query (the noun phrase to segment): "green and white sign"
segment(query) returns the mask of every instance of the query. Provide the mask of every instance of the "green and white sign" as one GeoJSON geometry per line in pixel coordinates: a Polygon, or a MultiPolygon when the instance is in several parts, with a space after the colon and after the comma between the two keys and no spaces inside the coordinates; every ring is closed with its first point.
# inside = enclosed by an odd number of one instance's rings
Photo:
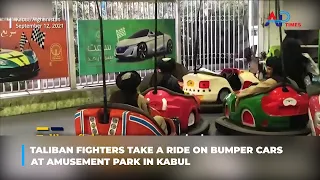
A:
{"type": "Polygon", "coordinates": [[[79,75],[85,75],[100,74],[102,73],[101,64],[101,49],[105,50],[106,72],[120,72],[134,70],[152,69],[154,66],[155,44],[155,38],[157,37],[157,55],[176,58],[176,51],[175,44],[176,40],[175,33],[175,19],[162,19],[158,21],[158,32],[154,32],[155,20],[103,20],[104,42],[104,47],[102,48],[100,44],[100,35],[99,20],[78,20],[79,56],[79,75]]]}

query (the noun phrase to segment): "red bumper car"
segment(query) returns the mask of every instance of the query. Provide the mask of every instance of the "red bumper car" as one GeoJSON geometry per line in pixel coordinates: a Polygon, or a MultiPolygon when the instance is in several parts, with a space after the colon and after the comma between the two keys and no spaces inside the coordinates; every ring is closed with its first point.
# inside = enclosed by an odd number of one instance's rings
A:
{"type": "Polygon", "coordinates": [[[180,124],[178,119],[171,119],[165,118],[166,124],[167,124],[168,134],[166,134],[160,127],[157,122],[153,119],[152,115],[160,115],[156,110],[152,109],[151,115],[149,115],[137,108],[129,105],[123,104],[112,103],[107,106],[109,122],[104,122],[104,113],[103,104],[92,105],[80,107],[75,115],[75,129],[76,135],[81,136],[89,135],[96,136],[121,135],[119,136],[134,135],[159,136],[171,135],[170,136],[180,135],[180,124]]]}
{"type": "Polygon", "coordinates": [[[210,127],[210,123],[202,119],[199,113],[200,104],[200,100],[194,96],[177,93],[162,87],[157,87],[157,94],[153,93],[154,88],[150,88],[143,93],[144,97],[149,101],[149,105],[155,109],[160,112],[162,117],[171,118],[177,118],[180,120],[181,130],[182,133],[190,135],[203,135],[203,134],[207,135],[210,127]]]}
{"type": "Polygon", "coordinates": [[[309,107],[308,111],[309,119],[309,123],[311,130],[312,137],[313,136],[320,136],[320,85],[312,85],[306,88],[310,97],[309,102],[309,107]]]}

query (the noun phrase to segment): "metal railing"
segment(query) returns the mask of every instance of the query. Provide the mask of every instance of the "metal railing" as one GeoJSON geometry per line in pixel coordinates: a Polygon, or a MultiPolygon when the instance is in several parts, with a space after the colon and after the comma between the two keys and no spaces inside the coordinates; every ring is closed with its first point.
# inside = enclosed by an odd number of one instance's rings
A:
{"type": "MultiPolygon", "coordinates": [[[[223,1],[219,0],[211,1],[203,1],[200,16],[196,17],[196,12],[200,5],[200,1],[190,0],[181,0],[178,5],[176,2],[158,2],[158,18],[174,19],[177,18],[181,22],[176,30],[181,31],[181,39],[179,43],[181,47],[181,63],[190,68],[193,66],[194,48],[199,47],[198,63],[211,70],[216,71],[229,67],[248,68],[243,59],[245,55],[244,50],[250,46],[248,33],[251,29],[248,26],[248,4],[249,0],[235,0],[223,1]],[[200,23],[198,34],[200,45],[196,46],[195,43],[195,23],[200,23]],[[179,13],[179,17],[175,16],[179,13]]],[[[102,2],[101,6],[102,12],[103,19],[154,19],[154,3],[150,2],[129,2],[123,1],[113,2],[102,2]]],[[[4,83],[0,84],[0,93],[6,93],[41,90],[54,89],[66,87],[70,87],[70,82],[69,77],[61,77],[63,78],[49,79],[31,80],[9,83],[4,83]]],[[[77,20],[82,19],[98,19],[95,3],[92,1],[73,1],[73,15],[75,52],[76,62],[78,57],[77,48],[78,43],[77,30],[77,20]]],[[[95,75],[79,76],[77,73],[77,85],[82,87],[102,85],[102,75],[95,75]]],[[[53,15],[57,18],[68,20],[67,15],[68,10],[66,5],[67,1],[53,1],[53,15]]],[[[114,83],[117,73],[107,73],[107,83],[114,83]]],[[[142,70],[138,72],[143,77],[152,70],[142,70]]]]}

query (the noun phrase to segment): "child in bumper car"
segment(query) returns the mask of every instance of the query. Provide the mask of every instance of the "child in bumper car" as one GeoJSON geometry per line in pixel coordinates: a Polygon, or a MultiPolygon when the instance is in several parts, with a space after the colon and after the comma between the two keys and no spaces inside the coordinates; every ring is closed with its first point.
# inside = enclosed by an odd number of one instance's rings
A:
{"type": "MultiPolygon", "coordinates": [[[[149,107],[148,102],[144,97],[144,96],[138,93],[137,88],[141,82],[141,78],[139,74],[137,72],[133,71],[128,71],[130,72],[123,72],[118,75],[116,79],[116,82],[117,86],[120,90],[113,93],[110,98],[110,102],[113,103],[118,103],[127,104],[141,109],[146,113],[150,114],[150,110],[149,107]]],[[[167,135],[168,133],[167,126],[164,118],[160,116],[154,116],[154,119],[164,131],[167,135]]]]}
{"type": "Polygon", "coordinates": [[[266,64],[267,68],[266,71],[266,75],[268,79],[257,84],[258,85],[252,86],[250,87],[241,91],[237,94],[236,95],[236,106],[238,105],[239,101],[245,97],[256,94],[266,92],[278,85],[278,83],[283,82],[282,67],[281,63],[281,59],[275,56],[267,59],[266,64]]]}

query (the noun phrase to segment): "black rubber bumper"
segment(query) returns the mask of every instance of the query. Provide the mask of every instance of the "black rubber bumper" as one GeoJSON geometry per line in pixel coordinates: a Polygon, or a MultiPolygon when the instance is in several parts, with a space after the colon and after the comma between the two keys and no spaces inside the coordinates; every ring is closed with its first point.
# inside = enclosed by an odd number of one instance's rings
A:
{"type": "Polygon", "coordinates": [[[181,136],[186,136],[186,135],[190,136],[203,135],[209,135],[210,124],[209,121],[204,120],[201,118],[199,122],[193,126],[189,127],[188,132],[186,133],[182,133],[181,136]]]}
{"type": "Polygon", "coordinates": [[[223,134],[230,135],[249,135],[268,136],[305,136],[311,133],[311,131],[309,127],[299,130],[285,131],[274,132],[260,131],[250,129],[236,125],[229,121],[229,119],[224,116],[216,120],[215,124],[217,131],[223,134]]]}

